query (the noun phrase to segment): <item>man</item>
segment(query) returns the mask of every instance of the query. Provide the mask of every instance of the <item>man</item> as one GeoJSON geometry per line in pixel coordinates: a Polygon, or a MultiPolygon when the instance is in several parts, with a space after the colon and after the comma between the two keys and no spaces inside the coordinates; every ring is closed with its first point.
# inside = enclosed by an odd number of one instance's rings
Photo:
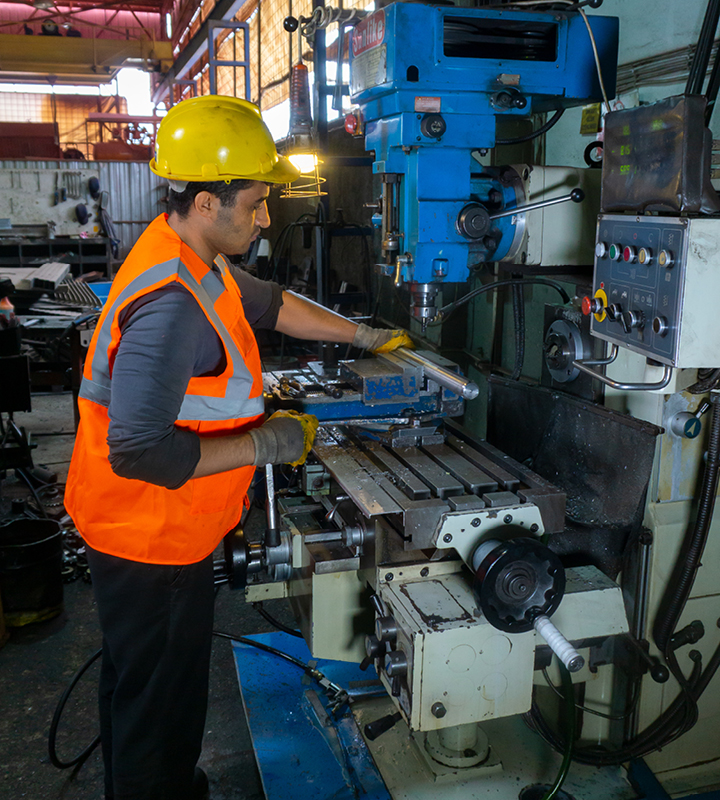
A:
{"type": "Polygon", "coordinates": [[[361,326],[231,266],[220,254],[241,254],[270,222],[267,209],[268,184],[292,182],[299,173],[277,150],[256,106],[236,98],[208,96],[185,101],[172,108],[160,124],[152,170],[170,180],[169,212],[150,223],[117,274],[89,348],[79,400],[81,419],[66,490],[66,505],[86,543],[103,635],[103,656],[100,692],[101,730],[107,797],[116,800],[178,800],[207,797],[207,777],[197,767],[205,720],[213,611],[212,553],[224,535],[238,524],[256,465],[303,462],[311,446],[318,420],[306,415],[264,417],[260,360],[252,328],[268,328],[302,338],[351,343],[366,350],[391,349],[409,342],[404,334],[361,326]]]}

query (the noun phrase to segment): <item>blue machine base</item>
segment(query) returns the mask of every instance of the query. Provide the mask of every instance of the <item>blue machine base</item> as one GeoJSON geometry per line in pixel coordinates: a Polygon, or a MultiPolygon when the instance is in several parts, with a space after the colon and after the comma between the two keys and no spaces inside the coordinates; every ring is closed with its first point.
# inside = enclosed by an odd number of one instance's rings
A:
{"type": "MultiPolygon", "coordinates": [[[[296,665],[252,646],[233,642],[233,649],[241,692],[263,788],[268,800],[358,800],[390,800],[390,796],[366,746],[352,714],[345,705],[334,718],[321,688],[296,665]]],[[[356,664],[318,659],[317,668],[332,681],[346,689],[354,683],[366,683],[377,678],[373,668],[363,673],[356,664]]],[[[282,651],[307,663],[312,657],[303,639],[277,632],[246,637],[282,651]]]]}

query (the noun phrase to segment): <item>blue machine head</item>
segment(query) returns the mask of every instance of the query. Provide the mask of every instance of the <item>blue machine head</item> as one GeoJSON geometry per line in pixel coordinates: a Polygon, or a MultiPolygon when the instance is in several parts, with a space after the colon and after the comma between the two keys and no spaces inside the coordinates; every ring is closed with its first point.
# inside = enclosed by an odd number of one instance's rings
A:
{"type": "MultiPolygon", "coordinates": [[[[414,315],[425,323],[434,313],[434,297],[440,284],[466,281],[469,265],[483,261],[512,261],[519,249],[522,230],[515,215],[494,216],[523,205],[522,181],[509,168],[483,168],[475,155],[496,145],[495,123],[498,115],[522,116],[602,100],[590,36],[580,13],[544,13],[491,9],[486,10],[397,2],[364,18],[353,30],[351,53],[351,96],[364,117],[366,149],[375,153],[374,172],[383,176],[381,211],[383,262],[379,267],[399,283],[412,283],[414,315]]],[[[618,18],[595,16],[588,17],[598,52],[605,85],[609,97],[614,97],[618,38],[618,18]]]]}

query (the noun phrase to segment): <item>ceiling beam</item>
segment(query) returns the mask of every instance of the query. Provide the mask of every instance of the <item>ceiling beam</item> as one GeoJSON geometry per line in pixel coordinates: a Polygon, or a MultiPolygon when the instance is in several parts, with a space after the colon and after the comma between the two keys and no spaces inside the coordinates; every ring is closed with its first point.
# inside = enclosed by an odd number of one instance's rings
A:
{"type": "Polygon", "coordinates": [[[53,76],[57,82],[70,81],[80,77],[91,83],[94,76],[98,83],[106,83],[122,66],[133,66],[150,71],[166,72],[172,66],[172,44],[166,41],[107,39],[92,39],[68,37],[29,36],[10,34],[0,34],[0,81],[6,82],[17,73],[39,76],[42,82],[53,76]]]}

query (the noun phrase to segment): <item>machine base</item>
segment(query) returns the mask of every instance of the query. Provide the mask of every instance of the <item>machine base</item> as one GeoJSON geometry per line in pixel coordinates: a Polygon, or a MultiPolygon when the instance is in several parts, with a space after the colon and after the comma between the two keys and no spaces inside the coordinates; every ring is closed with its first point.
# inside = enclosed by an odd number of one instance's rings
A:
{"type": "MultiPolygon", "coordinates": [[[[387,695],[354,702],[354,717],[345,710],[333,724],[326,700],[315,683],[305,676],[297,666],[250,646],[234,643],[233,647],[243,701],[265,794],[268,800],[311,800],[352,800],[363,795],[368,800],[437,800],[444,797],[461,797],[465,800],[495,796],[513,800],[528,786],[553,783],[562,759],[516,717],[493,720],[482,725],[490,741],[492,756],[486,769],[480,766],[464,771],[442,770],[442,776],[431,770],[404,722],[400,722],[373,742],[366,742],[360,732],[364,725],[397,710],[387,695]]],[[[597,769],[573,763],[563,790],[575,800],[635,800],[638,796],[620,768],[597,769]]],[[[319,659],[317,667],[332,680],[352,692],[376,677],[374,671],[361,672],[355,664],[319,659]]],[[[280,632],[250,637],[308,662],[311,657],[304,641],[280,632]]]]}

